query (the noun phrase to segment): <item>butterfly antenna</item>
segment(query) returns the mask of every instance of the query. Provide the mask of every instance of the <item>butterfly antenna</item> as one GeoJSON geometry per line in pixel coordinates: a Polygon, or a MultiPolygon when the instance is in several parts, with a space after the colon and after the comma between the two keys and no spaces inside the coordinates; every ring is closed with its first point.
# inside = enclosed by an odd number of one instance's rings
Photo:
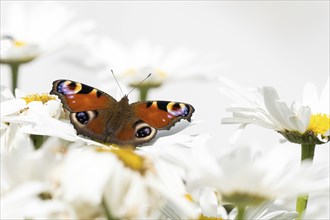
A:
{"type": "Polygon", "coordinates": [[[124,96],[123,90],[122,89],[114,73],[112,69],[111,68],[111,72],[120,90],[123,96],[124,96]]]}
{"type": "Polygon", "coordinates": [[[149,73],[148,76],[147,76],[136,86],[131,89],[127,95],[127,96],[132,92],[138,87],[147,79],[151,76],[151,73],[149,73]]]}

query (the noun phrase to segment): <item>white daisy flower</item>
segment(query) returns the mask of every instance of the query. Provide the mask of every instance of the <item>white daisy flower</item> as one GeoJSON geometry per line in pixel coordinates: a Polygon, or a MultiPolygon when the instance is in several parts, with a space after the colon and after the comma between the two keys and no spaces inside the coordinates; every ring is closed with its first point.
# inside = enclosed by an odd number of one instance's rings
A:
{"type": "Polygon", "coordinates": [[[309,82],[305,84],[303,92],[303,100],[302,102],[304,106],[309,106],[311,109],[311,115],[310,122],[307,128],[312,131],[318,135],[319,139],[325,142],[327,141],[330,134],[330,123],[329,92],[329,77],[326,83],[321,92],[320,97],[318,94],[317,89],[315,85],[309,82]]]}
{"type": "Polygon", "coordinates": [[[1,194],[11,189],[16,186],[28,181],[34,180],[38,181],[42,181],[46,180],[49,176],[49,172],[57,163],[63,156],[66,151],[68,143],[62,140],[55,138],[50,138],[44,143],[42,148],[35,150],[31,140],[28,138],[19,138],[20,141],[10,150],[1,152],[1,161],[3,166],[1,166],[2,183],[1,186],[1,194]]]}
{"type": "MultiPolygon", "coordinates": [[[[297,219],[298,215],[295,211],[289,211],[281,209],[275,208],[272,205],[272,203],[265,203],[261,205],[256,207],[248,207],[246,211],[245,218],[245,219],[249,219],[264,220],[264,219],[271,220],[292,220],[297,219]]],[[[229,213],[227,218],[223,219],[233,220],[237,219],[237,209],[235,208],[229,213]]]]}
{"type": "Polygon", "coordinates": [[[63,110],[61,102],[56,96],[47,94],[33,94],[14,99],[9,99],[0,103],[1,107],[1,145],[2,151],[4,148],[9,149],[15,145],[16,132],[18,131],[21,133],[36,135],[58,137],[65,140],[72,141],[100,146],[104,146],[104,145],[90,139],[78,136],[76,131],[67,118],[67,114],[63,110]]]}
{"type": "Polygon", "coordinates": [[[3,90],[5,91],[1,95],[7,96],[11,94],[9,98],[4,100],[0,103],[1,111],[0,115],[1,121],[1,150],[8,149],[15,145],[15,138],[20,136],[23,131],[21,130],[22,126],[17,123],[11,123],[11,119],[14,119],[18,117],[23,117],[32,118],[36,110],[40,112],[48,117],[55,118],[59,118],[62,112],[61,108],[61,104],[59,100],[57,100],[55,96],[51,96],[47,94],[35,95],[31,95],[25,96],[21,98],[13,98],[13,95],[8,91],[8,94],[4,94],[7,90],[3,90]]]}
{"type": "Polygon", "coordinates": [[[89,56],[87,61],[90,66],[96,66],[102,69],[98,74],[104,83],[101,87],[108,88],[113,79],[110,69],[113,69],[116,76],[127,85],[134,87],[138,86],[139,90],[155,88],[160,86],[164,83],[177,80],[199,78],[205,79],[214,78],[216,73],[223,68],[223,65],[219,65],[219,61],[210,62],[210,56],[207,56],[207,61],[204,55],[198,54],[197,52],[186,49],[182,47],[169,50],[162,46],[158,45],[153,45],[149,42],[145,40],[141,40],[135,43],[131,46],[127,46],[105,37],[102,38],[90,40],[91,47],[87,48],[89,56]],[[152,75],[144,82],[140,84],[142,80],[146,78],[149,73],[152,75]]]}
{"type": "MultiPolygon", "coordinates": [[[[328,92],[329,84],[329,79],[327,82],[323,90],[319,104],[322,108],[312,108],[319,99],[313,93],[305,92],[304,105],[301,105],[294,103],[290,108],[285,102],[281,101],[276,91],[273,87],[265,87],[252,91],[242,88],[234,82],[224,79],[220,80],[230,88],[222,88],[221,91],[235,100],[238,104],[231,106],[226,110],[233,113],[233,117],[223,119],[221,123],[228,124],[240,124],[244,127],[249,124],[254,124],[262,126],[266,128],[272,129],[277,131],[286,137],[289,141],[300,144],[305,142],[308,143],[312,141],[317,144],[321,144],[328,141],[330,125],[328,92]]],[[[309,83],[305,90],[309,88],[315,91],[309,83]]]]}
{"type": "MultiPolygon", "coordinates": [[[[225,207],[219,200],[219,194],[209,188],[205,187],[201,187],[199,191],[199,195],[195,198],[189,194],[186,195],[186,198],[190,201],[190,205],[195,208],[194,212],[197,217],[194,219],[205,220],[234,220],[238,218],[237,213],[238,215],[237,208],[229,208],[232,206],[228,205],[225,209],[225,207]],[[227,209],[232,211],[228,212],[227,213],[227,209]]],[[[267,202],[260,205],[253,207],[248,207],[246,210],[244,219],[252,219],[259,220],[270,219],[274,220],[277,219],[281,219],[292,220],[298,218],[298,213],[294,211],[289,211],[284,209],[277,206],[271,202],[267,202]]],[[[167,205],[167,209],[163,211],[165,217],[172,219],[181,219],[179,215],[175,211],[175,209],[170,209],[167,205]]]]}
{"type": "MultiPolygon", "coordinates": [[[[176,219],[184,217],[186,212],[182,213],[182,210],[191,209],[195,209],[190,193],[187,191],[185,183],[186,175],[186,167],[190,167],[191,161],[191,151],[195,148],[201,146],[205,146],[205,143],[209,140],[210,136],[208,134],[194,135],[183,134],[181,131],[172,135],[160,137],[153,143],[137,148],[136,151],[139,154],[145,155],[152,158],[155,168],[162,182],[176,198],[181,205],[188,208],[178,208],[177,204],[173,205],[169,202],[161,212],[166,216],[172,219],[176,219]]],[[[194,214],[198,216],[198,212],[190,210],[190,214],[194,214]]]]}
{"type": "Polygon", "coordinates": [[[129,150],[104,147],[102,148],[93,149],[84,148],[80,150],[73,150],[69,152],[63,164],[58,171],[58,178],[62,188],[63,198],[74,206],[80,218],[86,218],[86,216],[105,216],[108,218],[123,218],[127,219],[138,218],[158,218],[160,214],[158,210],[162,208],[166,202],[178,203],[160,181],[157,173],[153,166],[152,161],[145,157],[140,156],[129,150]]]}
{"type": "Polygon", "coordinates": [[[21,219],[77,219],[77,215],[75,213],[73,208],[67,203],[58,199],[54,198],[50,192],[49,186],[43,182],[37,181],[28,181],[20,185],[15,188],[9,193],[1,195],[1,214],[0,212],[1,219],[14,219],[12,220],[21,219]]]}
{"type": "Polygon", "coordinates": [[[91,22],[82,21],[74,23],[73,22],[75,15],[74,11],[70,10],[60,3],[49,1],[47,2],[4,2],[1,8],[1,16],[2,20],[1,25],[1,63],[22,63],[27,62],[43,54],[51,52],[68,43],[75,43],[88,31],[93,27],[91,22]]]}
{"type": "Polygon", "coordinates": [[[207,186],[211,187],[219,192],[223,201],[236,204],[238,206],[249,206],[258,205],[263,202],[273,200],[279,198],[291,198],[297,196],[298,194],[316,191],[324,191],[328,190],[327,173],[328,168],[323,165],[318,165],[311,166],[310,161],[305,161],[300,165],[292,162],[290,158],[283,156],[283,154],[279,164],[279,159],[270,152],[264,155],[259,152],[252,152],[248,147],[240,147],[218,155],[212,155],[199,149],[193,155],[194,163],[188,171],[189,175],[187,182],[193,188],[197,186],[207,186]]]}
{"type": "MultiPolygon", "coordinates": [[[[190,132],[185,132],[187,128],[183,129],[178,125],[176,125],[173,131],[167,132],[173,134],[168,136],[161,136],[154,138],[157,140],[137,148],[136,153],[140,155],[145,155],[153,159],[154,168],[157,172],[160,180],[166,187],[167,195],[174,195],[170,197],[171,202],[167,202],[161,210],[162,216],[161,218],[180,219],[184,218],[189,215],[198,217],[199,213],[196,209],[191,197],[187,191],[186,186],[184,182],[186,173],[183,164],[188,164],[190,151],[195,147],[203,144],[208,140],[209,136],[207,135],[192,135],[184,134],[190,132]]],[[[196,123],[192,123],[193,126],[196,123]]]]}
{"type": "MultiPolygon", "coordinates": [[[[201,213],[199,219],[202,220],[234,220],[238,218],[237,214],[237,208],[233,208],[228,214],[225,207],[221,205],[217,196],[216,192],[208,188],[203,187],[200,192],[199,200],[200,212],[201,213]]],[[[259,220],[268,219],[266,220],[284,219],[288,220],[291,219],[295,219],[299,215],[293,211],[289,211],[282,209],[280,209],[270,202],[267,202],[255,207],[248,207],[245,215],[244,219],[252,219],[259,220]]]]}
{"type": "Polygon", "coordinates": [[[1,152],[1,219],[54,218],[76,218],[76,215],[72,207],[57,196],[58,182],[52,177],[53,169],[57,166],[64,156],[67,149],[67,143],[55,138],[50,138],[43,144],[42,148],[35,150],[31,140],[27,139],[20,142],[13,148],[8,151],[1,152]]]}

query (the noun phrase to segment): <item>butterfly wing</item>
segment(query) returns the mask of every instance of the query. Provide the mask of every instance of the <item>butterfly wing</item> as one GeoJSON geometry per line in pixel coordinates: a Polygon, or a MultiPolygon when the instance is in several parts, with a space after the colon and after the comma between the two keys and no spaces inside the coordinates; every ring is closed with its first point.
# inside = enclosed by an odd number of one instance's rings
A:
{"type": "Polygon", "coordinates": [[[138,118],[139,118],[146,123],[155,128],[159,130],[166,129],[170,129],[174,124],[182,119],[187,119],[185,120],[191,121],[191,117],[194,111],[195,111],[192,105],[184,103],[179,102],[163,101],[147,101],[145,102],[139,102],[131,104],[134,111],[138,118]]]}
{"type": "Polygon", "coordinates": [[[117,129],[118,123],[112,123],[115,114],[114,110],[118,104],[116,100],[106,93],[84,84],[68,80],[58,80],[53,82],[53,87],[50,93],[57,95],[60,99],[65,109],[67,109],[70,113],[70,121],[74,126],[78,133],[99,141],[106,142],[109,135],[111,136],[116,129],[117,129]]]}
{"type": "Polygon", "coordinates": [[[114,98],[102,91],[96,89],[92,87],[81,83],[68,80],[57,80],[52,83],[54,84],[50,93],[58,96],[61,100],[65,108],[71,112],[80,112],[92,110],[104,109],[108,109],[112,107],[117,102],[114,98]]]}
{"type": "Polygon", "coordinates": [[[153,101],[139,102],[129,105],[127,96],[125,96],[118,102],[111,96],[101,91],[87,85],[68,80],[58,80],[53,82],[53,87],[50,93],[58,96],[61,100],[64,106],[70,113],[70,120],[79,134],[87,136],[94,140],[110,143],[125,145],[129,144],[135,146],[151,140],[156,134],[158,130],[165,129],[169,129],[177,122],[182,119],[190,120],[195,109],[190,105],[185,103],[164,101],[153,101]]]}

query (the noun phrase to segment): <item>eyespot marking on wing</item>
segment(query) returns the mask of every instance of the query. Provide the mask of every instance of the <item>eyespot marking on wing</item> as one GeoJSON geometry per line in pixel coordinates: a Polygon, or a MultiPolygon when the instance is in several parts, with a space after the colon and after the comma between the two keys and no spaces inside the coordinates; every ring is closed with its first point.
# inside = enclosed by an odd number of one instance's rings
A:
{"type": "Polygon", "coordinates": [[[78,126],[82,127],[88,124],[92,119],[97,117],[98,114],[97,111],[84,111],[80,112],[72,113],[71,120],[72,120],[77,123],[78,126]]]}
{"type": "Polygon", "coordinates": [[[76,94],[82,89],[82,85],[79,83],[73,82],[66,80],[62,80],[64,81],[60,81],[57,85],[57,89],[56,87],[57,92],[62,94],[65,95],[72,94],[76,94]]]}
{"type": "Polygon", "coordinates": [[[189,115],[190,111],[189,106],[186,105],[182,103],[169,102],[167,106],[167,111],[171,114],[175,116],[179,116],[186,117],[189,115]]]}

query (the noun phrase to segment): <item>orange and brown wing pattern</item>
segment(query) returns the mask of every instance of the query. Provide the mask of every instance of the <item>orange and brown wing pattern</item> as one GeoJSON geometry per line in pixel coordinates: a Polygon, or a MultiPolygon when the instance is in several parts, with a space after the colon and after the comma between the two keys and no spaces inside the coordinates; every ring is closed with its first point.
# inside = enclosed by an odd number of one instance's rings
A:
{"type": "Polygon", "coordinates": [[[117,101],[113,98],[107,94],[90,86],[81,83],[68,80],[57,80],[52,83],[54,84],[50,93],[58,96],[61,100],[65,108],[71,112],[80,112],[85,111],[111,108],[117,101]]]}
{"type": "Polygon", "coordinates": [[[157,129],[168,129],[174,125],[177,122],[182,119],[187,119],[185,120],[191,121],[191,117],[194,111],[193,105],[188,104],[179,102],[163,101],[148,101],[144,102],[133,103],[132,106],[137,117],[139,118],[151,126],[157,129]]]}

